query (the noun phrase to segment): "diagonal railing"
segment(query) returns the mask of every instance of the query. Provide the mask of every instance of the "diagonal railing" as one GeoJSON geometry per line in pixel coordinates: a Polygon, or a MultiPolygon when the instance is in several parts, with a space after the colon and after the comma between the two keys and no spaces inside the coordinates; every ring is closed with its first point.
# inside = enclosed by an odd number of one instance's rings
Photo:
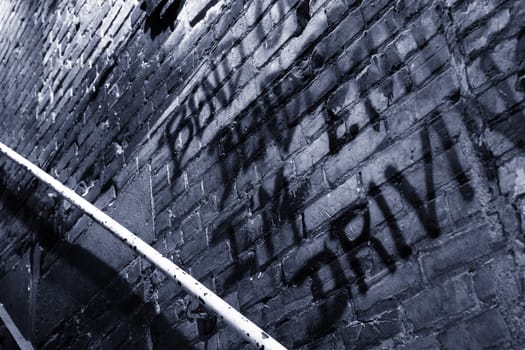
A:
{"type": "MultiPolygon", "coordinates": [[[[5,308],[1,302],[0,305],[0,319],[4,324],[11,335],[13,339],[21,350],[34,350],[32,344],[27,340],[24,337],[18,328],[5,308]]],[[[1,349],[1,343],[0,346],[1,349]]]]}
{"type": "Polygon", "coordinates": [[[82,211],[107,229],[114,235],[153,264],[161,271],[178,284],[187,292],[196,297],[208,309],[216,313],[218,317],[234,329],[245,339],[260,349],[282,350],[286,348],[253,323],[205,286],[160,253],[147,243],[89,202],[31,162],[7,146],[0,142],[0,152],[24,168],[82,211]]]}

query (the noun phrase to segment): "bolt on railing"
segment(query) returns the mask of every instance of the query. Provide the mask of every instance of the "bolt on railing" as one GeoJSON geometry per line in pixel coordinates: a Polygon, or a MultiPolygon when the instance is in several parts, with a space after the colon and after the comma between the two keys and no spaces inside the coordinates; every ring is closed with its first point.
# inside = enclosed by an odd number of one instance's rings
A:
{"type": "Polygon", "coordinates": [[[133,233],[89,202],[31,162],[7,146],[0,142],[0,151],[16,163],[26,169],[36,177],[56,191],[63,197],[111,232],[115,236],[141,255],[181,286],[185,291],[194,296],[208,309],[216,313],[224,322],[232,327],[245,339],[260,349],[282,350],[286,348],[202,284],[133,233]]]}

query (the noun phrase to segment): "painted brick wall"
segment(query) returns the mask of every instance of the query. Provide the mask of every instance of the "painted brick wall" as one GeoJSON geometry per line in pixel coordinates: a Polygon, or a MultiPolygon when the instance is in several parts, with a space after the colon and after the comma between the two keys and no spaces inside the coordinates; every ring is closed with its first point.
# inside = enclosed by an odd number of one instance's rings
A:
{"type": "MultiPolygon", "coordinates": [[[[525,345],[525,306],[523,299],[525,263],[525,118],[525,3],[511,0],[368,1],[338,0],[136,0],[25,1],[5,0],[0,3],[0,139],[96,204],[218,293],[289,348],[312,349],[378,348],[397,349],[522,349],[525,345]]],[[[242,349],[248,344],[219,321],[216,326],[198,303],[106,232],[3,157],[0,162],[0,297],[23,332],[39,348],[242,349]]],[[[0,329],[0,344],[10,347],[5,330],[0,329]]]]}

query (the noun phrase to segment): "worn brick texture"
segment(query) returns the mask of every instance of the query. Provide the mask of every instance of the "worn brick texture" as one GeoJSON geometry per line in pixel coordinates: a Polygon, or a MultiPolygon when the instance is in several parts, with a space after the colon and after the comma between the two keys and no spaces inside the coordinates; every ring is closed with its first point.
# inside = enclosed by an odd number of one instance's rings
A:
{"type": "MultiPolygon", "coordinates": [[[[107,212],[204,283],[290,349],[525,349],[525,114],[525,2],[516,0],[187,0],[65,0],[43,1],[4,0],[0,1],[0,141],[12,147],[107,212]]],[[[191,297],[103,229],[4,157],[0,157],[0,298],[26,337],[39,349],[242,349],[250,346],[220,321],[216,323],[191,297]]],[[[5,329],[0,328],[0,348],[12,346],[5,329]]]]}

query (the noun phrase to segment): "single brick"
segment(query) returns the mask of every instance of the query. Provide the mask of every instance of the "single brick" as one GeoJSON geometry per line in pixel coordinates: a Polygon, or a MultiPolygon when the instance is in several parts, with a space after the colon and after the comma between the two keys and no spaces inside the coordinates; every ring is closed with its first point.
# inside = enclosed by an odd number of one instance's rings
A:
{"type": "MultiPolygon", "coordinates": [[[[355,296],[354,306],[359,315],[363,314],[365,315],[376,312],[374,310],[385,310],[398,304],[395,301],[397,296],[409,290],[416,290],[420,287],[421,279],[419,269],[416,263],[410,261],[398,267],[394,273],[389,273],[382,275],[378,281],[370,285],[368,291],[364,294],[359,294],[355,296]]],[[[370,282],[365,280],[366,284],[370,282]]]]}
{"type": "Polygon", "coordinates": [[[293,280],[297,273],[307,264],[309,260],[313,258],[317,255],[323,253],[325,249],[325,245],[324,240],[321,236],[311,241],[307,241],[303,243],[300,247],[292,252],[287,256],[283,258],[282,265],[283,275],[286,282],[289,283],[293,280]]]}
{"type": "Polygon", "coordinates": [[[238,288],[238,297],[241,308],[246,308],[266,298],[269,298],[272,294],[276,294],[277,291],[282,282],[281,279],[281,266],[278,264],[270,267],[263,272],[259,273],[255,276],[241,281],[238,288]]]}
{"type": "Polygon", "coordinates": [[[463,267],[468,264],[472,260],[489,253],[491,251],[490,242],[490,228],[487,224],[473,228],[468,231],[456,236],[450,238],[431,252],[422,255],[422,260],[423,270],[427,278],[431,280],[436,278],[445,273],[449,272],[454,269],[463,267]],[[464,253],[465,249],[469,249],[469,254],[464,253]]]}
{"type": "Polygon", "coordinates": [[[356,138],[345,146],[335,155],[326,162],[324,166],[329,183],[334,184],[342,177],[374,153],[375,150],[384,142],[387,137],[387,133],[383,130],[377,131],[372,128],[366,128],[362,131],[360,131],[356,138]]]}
{"type": "Polygon", "coordinates": [[[364,348],[381,344],[381,341],[389,338],[400,332],[402,329],[402,324],[396,309],[391,311],[388,311],[364,322],[354,322],[349,326],[340,330],[342,334],[344,342],[348,348],[364,348]]]}
{"type": "Polygon", "coordinates": [[[422,292],[404,302],[408,318],[417,330],[428,327],[437,322],[444,319],[451,318],[472,307],[475,303],[470,286],[468,275],[461,275],[461,276],[433,289],[422,292]]]}
{"type": "Polygon", "coordinates": [[[511,338],[507,324],[504,319],[499,310],[495,309],[491,309],[482,314],[472,318],[466,322],[472,340],[479,348],[483,347],[492,346],[503,342],[510,341],[511,338]]]}
{"type": "Polygon", "coordinates": [[[404,349],[407,350],[434,350],[439,348],[439,344],[434,336],[430,335],[430,336],[425,337],[414,340],[405,345],[404,349]]]}
{"type": "Polygon", "coordinates": [[[484,302],[489,304],[498,303],[511,303],[519,297],[519,286],[514,275],[515,269],[516,268],[512,259],[505,257],[497,259],[491,261],[475,272],[474,278],[474,287],[479,299],[484,302]]]}
{"type": "Polygon", "coordinates": [[[256,252],[257,265],[261,267],[266,265],[274,259],[283,256],[283,253],[289,248],[299,244],[304,235],[301,216],[292,222],[283,226],[278,230],[269,234],[268,236],[264,237],[263,241],[255,246],[256,252]]]}
{"type": "Polygon", "coordinates": [[[313,231],[318,226],[324,223],[328,223],[335,214],[358,200],[360,197],[361,190],[359,185],[357,176],[353,176],[331,192],[322,197],[305,209],[304,215],[304,219],[307,231],[313,231]]]}

